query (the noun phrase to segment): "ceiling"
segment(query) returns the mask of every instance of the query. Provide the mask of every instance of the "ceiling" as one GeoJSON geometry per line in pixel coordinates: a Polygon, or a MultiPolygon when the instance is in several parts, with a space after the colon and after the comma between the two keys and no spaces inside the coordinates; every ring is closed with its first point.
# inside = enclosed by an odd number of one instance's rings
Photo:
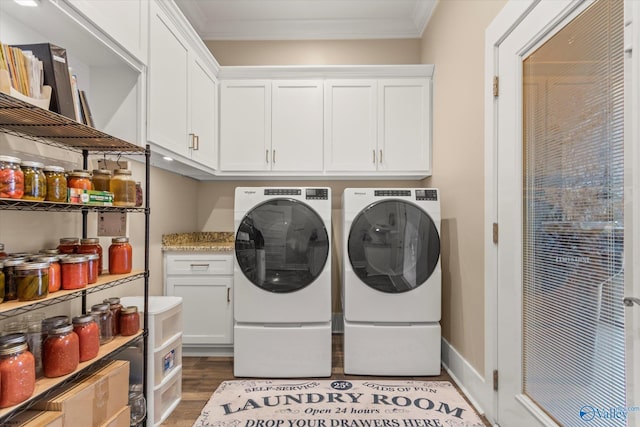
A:
{"type": "Polygon", "coordinates": [[[307,40],[420,38],[438,0],[176,0],[177,4],[203,40],[307,40]]]}

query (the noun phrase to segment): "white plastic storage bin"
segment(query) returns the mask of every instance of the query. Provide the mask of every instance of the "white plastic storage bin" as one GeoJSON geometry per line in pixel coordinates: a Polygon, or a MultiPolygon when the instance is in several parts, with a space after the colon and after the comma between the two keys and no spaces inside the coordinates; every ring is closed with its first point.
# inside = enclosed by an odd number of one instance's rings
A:
{"type": "MultiPolygon", "coordinates": [[[[150,296],[148,300],[148,326],[149,330],[147,360],[147,427],[158,426],[168,417],[181,400],[182,366],[182,298],[174,296],[150,296]]],[[[137,306],[143,320],[144,304],[144,297],[121,297],[122,306],[137,306]]]]}
{"type": "Polygon", "coordinates": [[[152,408],[148,407],[148,413],[152,413],[155,421],[155,426],[158,426],[165,421],[181,401],[182,389],[182,381],[181,379],[182,367],[180,366],[169,375],[164,382],[153,390],[154,407],[152,408]]]}

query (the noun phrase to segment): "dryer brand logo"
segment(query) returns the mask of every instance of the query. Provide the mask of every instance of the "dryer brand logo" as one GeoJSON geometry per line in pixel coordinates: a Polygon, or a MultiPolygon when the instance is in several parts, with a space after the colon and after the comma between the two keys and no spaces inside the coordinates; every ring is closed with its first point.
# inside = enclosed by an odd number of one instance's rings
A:
{"type": "Polygon", "coordinates": [[[243,194],[252,195],[258,193],[254,190],[247,190],[243,191],[245,193],[243,194]]]}
{"type": "Polygon", "coordinates": [[[359,196],[365,196],[368,194],[365,192],[355,192],[352,194],[359,196]]]}

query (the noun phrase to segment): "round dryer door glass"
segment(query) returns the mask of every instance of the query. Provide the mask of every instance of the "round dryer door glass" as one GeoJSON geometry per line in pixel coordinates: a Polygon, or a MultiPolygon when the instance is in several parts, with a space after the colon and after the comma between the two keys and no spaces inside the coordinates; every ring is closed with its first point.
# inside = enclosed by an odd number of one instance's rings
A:
{"type": "Polygon", "coordinates": [[[240,268],[245,276],[255,285],[269,292],[284,293],[297,291],[312,283],[322,273],[329,254],[329,236],[322,220],[316,212],[304,203],[290,199],[274,199],[257,206],[246,214],[238,228],[235,243],[236,257],[240,268]]]}
{"type": "Polygon", "coordinates": [[[371,205],[358,214],[352,224],[348,241],[348,253],[350,262],[354,272],[365,284],[379,291],[390,293],[401,293],[415,289],[427,281],[437,265],[440,253],[440,238],[436,227],[430,216],[424,211],[412,204],[397,200],[385,200],[371,205]]]}

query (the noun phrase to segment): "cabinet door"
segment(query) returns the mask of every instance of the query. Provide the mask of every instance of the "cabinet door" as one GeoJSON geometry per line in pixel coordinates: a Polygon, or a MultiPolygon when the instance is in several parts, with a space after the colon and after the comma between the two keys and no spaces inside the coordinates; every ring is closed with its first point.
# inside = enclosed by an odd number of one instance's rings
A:
{"type": "Polygon", "coordinates": [[[325,170],[330,171],[375,171],[377,164],[377,84],[375,80],[327,80],[325,84],[325,107],[324,138],[325,170]]]}
{"type": "Polygon", "coordinates": [[[190,118],[191,122],[190,131],[190,142],[192,159],[213,169],[217,169],[217,140],[216,136],[217,114],[217,79],[197,57],[193,56],[190,61],[190,118]]]}
{"type": "Polygon", "coordinates": [[[160,10],[156,4],[151,2],[150,26],[148,110],[148,140],[177,154],[189,157],[188,139],[187,104],[188,89],[187,85],[188,71],[188,46],[186,42],[164,12],[160,10]]]}
{"type": "Polygon", "coordinates": [[[322,171],[323,167],[323,86],[322,81],[298,80],[294,81],[273,81],[272,124],[272,153],[271,158],[273,171],[322,171]]]}
{"type": "Polygon", "coordinates": [[[126,1],[116,0],[68,0],[70,4],[101,29],[120,44],[139,60],[146,63],[146,54],[148,29],[148,19],[147,1],[141,0],[130,0],[126,1]]]}
{"type": "Polygon", "coordinates": [[[167,280],[167,294],[183,297],[183,345],[204,345],[233,344],[233,318],[231,294],[232,284],[232,277],[228,276],[169,276],[167,280]]]}
{"type": "Polygon", "coordinates": [[[431,87],[429,79],[391,79],[379,81],[378,160],[378,170],[406,172],[431,172],[431,87]]]}
{"type": "Polygon", "coordinates": [[[269,170],[271,165],[271,82],[266,80],[257,81],[226,81],[221,83],[220,118],[220,169],[224,171],[262,171],[269,170]]]}

